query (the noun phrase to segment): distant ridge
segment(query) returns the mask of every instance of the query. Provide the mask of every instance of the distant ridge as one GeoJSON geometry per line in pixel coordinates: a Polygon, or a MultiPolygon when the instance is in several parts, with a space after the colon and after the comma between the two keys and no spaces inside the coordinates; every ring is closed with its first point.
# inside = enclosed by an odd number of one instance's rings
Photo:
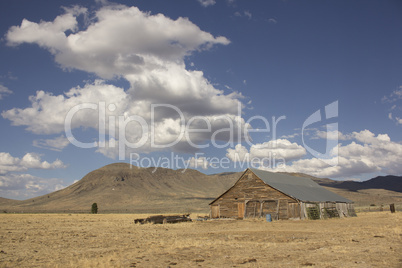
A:
{"type": "Polygon", "coordinates": [[[398,192],[402,192],[402,176],[396,176],[392,175],[384,176],[378,176],[372,179],[365,181],[361,182],[357,181],[339,181],[333,180],[326,178],[317,178],[306,174],[300,173],[288,173],[284,172],[282,173],[291,175],[295,176],[306,177],[313,179],[316,182],[323,186],[331,187],[335,188],[348,190],[351,191],[355,191],[369,189],[381,189],[393,191],[398,192]]]}
{"type": "MultiPolygon", "coordinates": [[[[208,212],[208,203],[231,187],[243,172],[227,172],[211,175],[207,175],[193,169],[181,170],[174,170],[162,168],[139,168],[126,163],[115,163],[100,168],[89,173],[77,182],[61,190],[45,195],[22,201],[0,198],[0,212],[60,212],[64,213],[81,212],[89,213],[92,203],[97,202],[100,213],[170,213],[208,212]]],[[[394,176],[381,176],[365,182],[338,181],[322,178],[318,178],[300,173],[287,173],[294,176],[309,177],[329,190],[354,201],[358,205],[380,204],[393,202],[402,204],[401,183],[402,177],[394,176]]]]}
{"type": "Polygon", "coordinates": [[[402,193],[402,176],[397,176],[390,175],[386,176],[378,176],[372,179],[365,181],[361,182],[351,181],[344,181],[336,183],[329,184],[327,185],[323,184],[323,185],[341,189],[345,189],[355,191],[366,189],[383,189],[402,193]]]}

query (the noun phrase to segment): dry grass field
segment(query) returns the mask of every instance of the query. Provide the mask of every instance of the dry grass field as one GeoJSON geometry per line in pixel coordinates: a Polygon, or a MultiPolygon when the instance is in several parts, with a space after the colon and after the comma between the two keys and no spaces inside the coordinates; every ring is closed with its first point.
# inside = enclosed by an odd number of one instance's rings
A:
{"type": "Polygon", "coordinates": [[[313,267],[402,267],[402,213],[398,212],[394,214],[387,212],[358,213],[358,217],[353,218],[310,221],[277,221],[268,223],[263,220],[231,220],[201,221],[185,223],[159,225],[147,224],[141,225],[132,223],[134,219],[146,215],[110,214],[0,214],[0,267],[7,267],[313,267]]]}

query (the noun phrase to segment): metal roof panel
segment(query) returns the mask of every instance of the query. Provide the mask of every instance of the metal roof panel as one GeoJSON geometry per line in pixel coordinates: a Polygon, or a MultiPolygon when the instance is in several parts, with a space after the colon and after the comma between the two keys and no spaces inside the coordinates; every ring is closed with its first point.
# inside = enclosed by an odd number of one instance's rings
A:
{"type": "Polygon", "coordinates": [[[351,203],[352,201],[330,191],[324,188],[309,178],[303,177],[298,177],[272,172],[270,172],[252,168],[250,168],[251,171],[267,184],[283,193],[302,201],[319,202],[342,202],[351,203]]]}

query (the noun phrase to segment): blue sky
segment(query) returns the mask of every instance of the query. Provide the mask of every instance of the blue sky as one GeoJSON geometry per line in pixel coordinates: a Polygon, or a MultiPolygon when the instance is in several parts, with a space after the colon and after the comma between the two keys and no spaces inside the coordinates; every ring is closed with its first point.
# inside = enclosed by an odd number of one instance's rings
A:
{"type": "Polygon", "coordinates": [[[239,171],[251,166],[272,171],[300,172],[341,180],[366,180],[378,175],[402,175],[402,110],[402,3],[398,1],[242,1],[238,0],[134,1],[5,1],[0,2],[0,138],[0,197],[25,199],[63,188],[82,178],[87,173],[104,165],[121,161],[146,167],[155,165],[177,169],[191,167],[208,174],[230,171],[239,171]],[[81,148],[76,141],[86,144],[88,148],[81,148]]]}

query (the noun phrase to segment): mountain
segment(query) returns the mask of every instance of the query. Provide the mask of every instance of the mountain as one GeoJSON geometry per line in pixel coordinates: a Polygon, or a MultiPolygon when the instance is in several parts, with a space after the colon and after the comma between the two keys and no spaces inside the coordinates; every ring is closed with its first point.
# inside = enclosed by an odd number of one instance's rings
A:
{"type": "Polygon", "coordinates": [[[295,176],[307,177],[310,178],[325,188],[342,196],[354,201],[355,206],[369,206],[374,204],[378,206],[382,205],[386,206],[392,203],[402,204],[402,176],[380,176],[363,182],[349,181],[337,181],[326,178],[318,178],[302,173],[286,173],[295,176]]]}
{"type": "MultiPolygon", "coordinates": [[[[115,163],[100,168],[89,173],[79,181],[61,190],[45,195],[22,201],[0,198],[0,212],[89,212],[93,203],[97,203],[100,213],[172,213],[207,212],[209,203],[233,185],[236,180],[241,176],[242,172],[228,172],[217,174],[207,175],[193,169],[181,170],[174,170],[162,168],[139,168],[126,163],[115,163]]],[[[309,177],[329,190],[354,201],[358,205],[402,203],[401,184],[402,177],[391,176],[379,177],[363,182],[353,182],[347,181],[343,182],[322,178],[316,178],[312,176],[300,173],[287,173],[294,176],[309,177]]]]}
{"type": "Polygon", "coordinates": [[[280,173],[289,175],[299,177],[304,177],[312,179],[312,180],[321,185],[330,186],[337,183],[338,182],[327,178],[318,178],[307,174],[301,173],[282,172],[280,172],[278,173],[280,173]]]}
{"type": "Polygon", "coordinates": [[[14,204],[13,205],[21,201],[10,199],[0,197],[0,205],[10,204],[14,204]]]}
{"type": "Polygon", "coordinates": [[[395,176],[389,175],[387,176],[379,176],[375,178],[365,181],[361,182],[351,181],[339,181],[335,183],[322,183],[322,185],[341,189],[345,189],[355,191],[366,189],[383,189],[393,191],[400,192],[402,193],[402,176],[395,176]]]}
{"type": "Polygon", "coordinates": [[[174,170],[162,168],[139,168],[126,163],[115,163],[90,172],[79,181],[61,190],[42,196],[18,202],[14,205],[3,205],[0,201],[0,210],[24,212],[90,212],[91,205],[96,202],[100,212],[127,212],[148,213],[204,211],[208,209],[208,203],[218,196],[232,185],[241,173],[234,173],[210,175],[206,175],[198,171],[189,169],[185,170],[174,170]]]}

